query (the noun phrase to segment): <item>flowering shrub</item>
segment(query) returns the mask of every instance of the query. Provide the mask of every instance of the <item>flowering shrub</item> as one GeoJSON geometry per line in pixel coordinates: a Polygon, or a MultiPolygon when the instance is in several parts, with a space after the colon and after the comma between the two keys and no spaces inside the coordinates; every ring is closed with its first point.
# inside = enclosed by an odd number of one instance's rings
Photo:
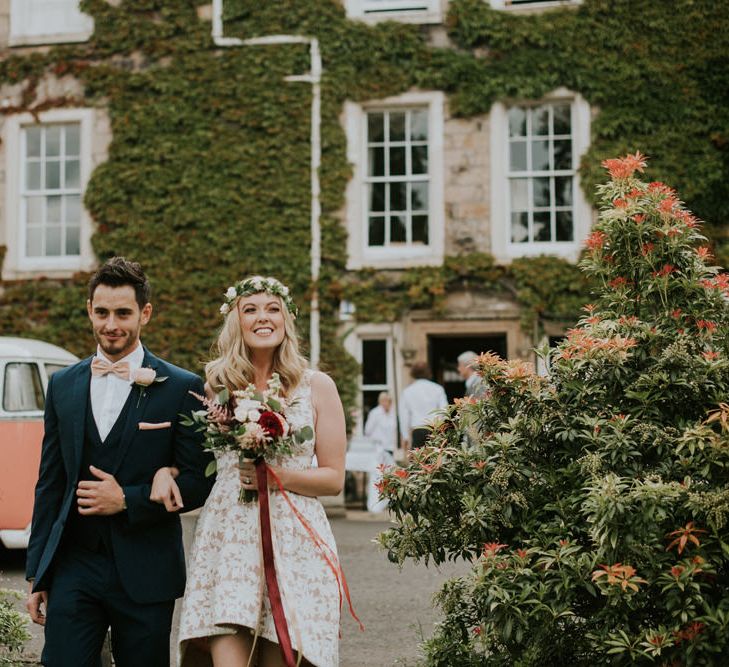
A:
{"type": "Polygon", "coordinates": [[[537,377],[528,364],[481,355],[477,369],[490,389],[482,400],[461,400],[448,407],[432,430],[429,447],[414,452],[405,467],[387,470],[380,484],[397,523],[378,538],[392,561],[466,559],[474,565],[470,575],[449,581],[435,597],[445,616],[424,647],[427,665],[712,665],[729,664],[729,409],[729,283],[712,261],[696,219],[683,207],[675,192],[662,183],[646,183],[635,176],[646,168],[641,154],[604,162],[612,180],[599,188],[601,217],[589,239],[582,267],[601,287],[580,321],[556,350],[539,352],[550,364],[549,378],[537,377]]]}

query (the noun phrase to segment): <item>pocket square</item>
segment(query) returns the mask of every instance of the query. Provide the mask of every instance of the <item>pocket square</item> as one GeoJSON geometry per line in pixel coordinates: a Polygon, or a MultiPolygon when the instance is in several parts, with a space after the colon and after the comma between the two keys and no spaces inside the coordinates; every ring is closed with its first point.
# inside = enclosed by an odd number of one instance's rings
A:
{"type": "Polygon", "coordinates": [[[154,423],[146,422],[139,422],[138,425],[139,430],[156,430],[170,428],[171,424],[170,420],[165,422],[154,423]]]}

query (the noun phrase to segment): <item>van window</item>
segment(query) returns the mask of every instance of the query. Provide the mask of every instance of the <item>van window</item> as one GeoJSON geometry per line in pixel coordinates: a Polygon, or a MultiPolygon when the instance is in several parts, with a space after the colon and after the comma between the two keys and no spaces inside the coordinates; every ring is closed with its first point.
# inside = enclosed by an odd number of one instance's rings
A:
{"type": "Polygon", "coordinates": [[[33,363],[12,362],[6,365],[5,369],[4,386],[3,407],[6,412],[43,410],[44,406],[44,397],[38,366],[33,363]]]}
{"type": "Polygon", "coordinates": [[[47,377],[49,378],[56,372],[66,367],[66,366],[62,364],[46,363],[45,365],[45,369],[47,377]]]}

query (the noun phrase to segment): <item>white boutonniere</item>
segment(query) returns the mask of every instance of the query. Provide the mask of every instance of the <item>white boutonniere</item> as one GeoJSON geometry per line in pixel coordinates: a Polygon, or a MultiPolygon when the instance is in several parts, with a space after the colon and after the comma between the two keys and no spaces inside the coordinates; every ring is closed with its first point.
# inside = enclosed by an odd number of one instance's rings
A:
{"type": "Polygon", "coordinates": [[[146,388],[155,383],[160,383],[165,381],[169,378],[166,376],[157,376],[155,369],[147,367],[142,367],[132,371],[131,376],[131,382],[135,385],[139,387],[139,393],[137,403],[137,408],[139,405],[141,400],[146,394],[146,388]]]}

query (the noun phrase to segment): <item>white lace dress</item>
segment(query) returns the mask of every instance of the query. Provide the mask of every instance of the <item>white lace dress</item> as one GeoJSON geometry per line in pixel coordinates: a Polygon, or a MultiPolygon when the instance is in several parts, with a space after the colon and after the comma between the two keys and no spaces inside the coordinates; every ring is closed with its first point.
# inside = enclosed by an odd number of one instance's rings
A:
{"type": "MultiPolygon", "coordinates": [[[[211,664],[208,657],[196,650],[188,650],[191,639],[234,633],[242,626],[254,631],[258,627],[259,636],[277,643],[275,627],[266,591],[261,549],[258,502],[237,503],[240,486],[237,453],[225,452],[217,456],[217,480],[199,516],[189,564],[187,585],[182,604],[179,637],[178,666],[211,664]]],[[[338,644],[340,612],[338,583],[330,567],[306,530],[280,493],[269,491],[272,532],[276,571],[290,636],[294,651],[301,650],[307,660],[318,667],[335,667],[338,663],[338,644]]],[[[319,499],[287,492],[289,499],[335,554],[336,547],[329,523],[319,499]]],[[[286,416],[294,430],[313,423],[310,380],[312,371],[307,371],[303,380],[290,397],[286,416]]],[[[293,456],[274,463],[284,468],[302,470],[311,467],[315,442],[311,440],[299,446],[293,456]]]]}

